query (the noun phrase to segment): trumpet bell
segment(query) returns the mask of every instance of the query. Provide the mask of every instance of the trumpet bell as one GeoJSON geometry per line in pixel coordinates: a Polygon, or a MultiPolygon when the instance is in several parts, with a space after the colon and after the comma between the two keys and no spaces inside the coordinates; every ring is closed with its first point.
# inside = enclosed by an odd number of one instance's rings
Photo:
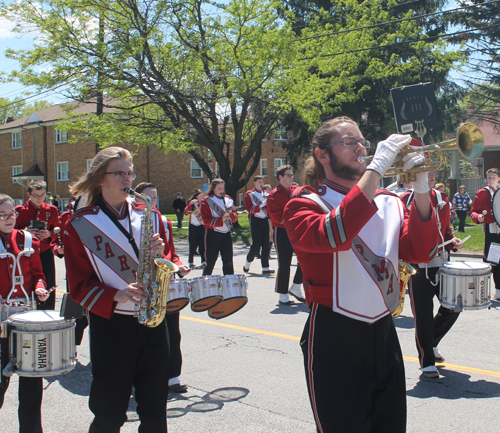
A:
{"type": "Polygon", "coordinates": [[[463,123],[458,129],[457,134],[456,145],[460,153],[465,159],[472,160],[478,158],[481,154],[484,148],[484,136],[476,125],[472,123],[463,123]]]}

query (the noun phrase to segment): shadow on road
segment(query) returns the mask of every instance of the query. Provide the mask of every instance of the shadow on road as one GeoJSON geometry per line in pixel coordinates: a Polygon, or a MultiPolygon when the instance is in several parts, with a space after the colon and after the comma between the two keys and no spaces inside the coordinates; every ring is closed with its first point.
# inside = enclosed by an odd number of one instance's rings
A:
{"type": "Polygon", "coordinates": [[[222,409],[225,404],[237,401],[244,398],[248,395],[249,390],[245,388],[234,387],[218,388],[202,396],[186,396],[183,394],[173,394],[169,395],[167,418],[178,418],[192,412],[209,412],[222,409]],[[176,403],[176,406],[171,406],[176,403]]]}
{"type": "Polygon", "coordinates": [[[91,368],[91,364],[83,365],[78,361],[75,368],[64,376],[60,375],[59,376],[47,377],[43,378],[48,382],[46,389],[54,382],[59,382],[60,386],[69,391],[70,393],[83,396],[88,396],[90,392],[90,388],[92,380],[91,368]]]}
{"type": "Polygon", "coordinates": [[[470,381],[471,376],[469,374],[446,369],[447,368],[439,368],[441,377],[437,379],[429,379],[422,376],[413,389],[407,391],[407,396],[419,398],[427,398],[436,397],[444,399],[452,399],[471,398],[475,399],[484,398],[492,398],[500,396],[500,384],[484,380],[470,381]]]}
{"type": "Polygon", "coordinates": [[[409,329],[413,329],[414,327],[414,320],[413,316],[407,316],[401,315],[394,318],[394,323],[396,328],[409,329]]]}
{"type": "Polygon", "coordinates": [[[278,304],[274,310],[270,311],[271,314],[282,314],[287,315],[298,314],[302,312],[308,313],[310,311],[309,310],[308,306],[304,303],[300,303],[296,302],[296,303],[289,305],[282,305],[278,304]]]}

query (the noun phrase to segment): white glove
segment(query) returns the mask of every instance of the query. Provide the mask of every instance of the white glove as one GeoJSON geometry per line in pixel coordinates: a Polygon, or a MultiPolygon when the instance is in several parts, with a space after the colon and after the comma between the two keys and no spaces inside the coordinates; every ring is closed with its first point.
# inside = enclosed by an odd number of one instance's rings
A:
{"type": "Polygon", "coordinates": [[[410,143],[412,139],[410,135],[392,134],[390,137],[383,141],[378,143],[376,151],[372,162],[368,165],[367,169],[376,171],[378,173],[383,177],[385,173],[392,165],[399,151],[404,147],[410,143]]]}
{"type": "MultiPolygon", "coordinates": [[[[404,164],[403,169],[405,172],[410,169],[416,166],[424,163],[426,158],[422,152],[413,152],[406,155],[403,159],[404,164]]],[[[412,183],[415,193],[425,193],[429,191],[428,178],[428,172],[421,172],[416,174],[416,180],[412,183]]]]}

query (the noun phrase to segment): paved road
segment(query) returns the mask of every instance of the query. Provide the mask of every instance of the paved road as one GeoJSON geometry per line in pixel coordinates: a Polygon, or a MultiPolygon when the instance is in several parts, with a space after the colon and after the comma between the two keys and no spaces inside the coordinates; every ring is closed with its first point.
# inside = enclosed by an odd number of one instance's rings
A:
{"type": "MultiPolygon", "coordinates": [[[[210,319],[206,313],[193,313],[188,307],[181,312],[182,349],[184,358],[182,380],[190,387],[187,394],[170,396],[168,407],[168,422],[170,432],[195,433],[222,433],[291,432],[314,433],[315,429],[308,400],[301,355],[298,342],[307,314],[307,308],[302,304],[279,306],[274,291],[275,276],[260,275],[260,264],[255,260],[249,275],[248,305],[232,316],[218,321],[210,319]]],[[[499,327],[500,303],[494,302],[490,310],[464,312],[439,346],[448,363],[440,368],[442,378],[433,380],[420,377],[414,344],[414,324],[407,296],[404,313],[395,320],[405,360],[408,406],[408,432],[493,432],[499,430],[498,407],[500,392],[500,338],[499,327]]],[[[89,364],[88,340],[86,336],[78,352],[79,362],[76,368],[65,377],[44,379],[43,424],[45,433],[86,432],[92,417],[87,404],[92,371],[89,364]]],[[[0,433],[13,433],[18,430],[17,413],[17,375],[13,376],[1,414],[0,433]]],[[[126,433],[137,431],[139,423],[134,411],[135,401],[131,399],[127,422],[121,431],[126,433]]],[[[235,271],[241,274],[247,248],[235,245],[235,271]]],[[[58,286],[65,288],[63,261],[57,260],[58,286]]],[[[182,259],[187,263],[187,243],[178,242],[177,250],[182,259]]],[[[221,273],[221,264],[218,260],[214,273],[221,273]]],[[[191,277],[200,276],[202,271],[193,271],[191,277]]],[[[270,263],[276,267],[276,259],[270,263]]]]}

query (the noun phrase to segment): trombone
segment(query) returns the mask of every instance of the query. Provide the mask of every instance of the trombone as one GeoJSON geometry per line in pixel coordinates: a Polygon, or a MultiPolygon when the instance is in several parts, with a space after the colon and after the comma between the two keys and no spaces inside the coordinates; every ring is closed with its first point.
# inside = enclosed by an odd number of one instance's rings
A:
{"type": "MultiPolygon", "coordinates": [[[[397,154],[402,156],[414,152],[426,152],[426,158],[423,164],[414,167],[406,171],[403,171],[403,161],[397,161],[394,166],[387,171],[384,177],[391,177],[399,175],[402,182],[410,182],[415,180],[415,175],[420,172],[435,171],[443,167],[445,163],[443,151],[457,149],[462,157],[468,160],[472,160],[478,158],[482,153],[484,146],[484,137],[479,128],[473,123],[468,122],[460,125],[457,130],[456,138],[437,143],[424,146],[406,146],[397,154]],[[439,161],[434,161],[429,157],[432,151],[439,151],[439,161]]],[[[373,156],[367,157],[359,157],[357,162],[361,163],[372,160],[373,156]]]]}

